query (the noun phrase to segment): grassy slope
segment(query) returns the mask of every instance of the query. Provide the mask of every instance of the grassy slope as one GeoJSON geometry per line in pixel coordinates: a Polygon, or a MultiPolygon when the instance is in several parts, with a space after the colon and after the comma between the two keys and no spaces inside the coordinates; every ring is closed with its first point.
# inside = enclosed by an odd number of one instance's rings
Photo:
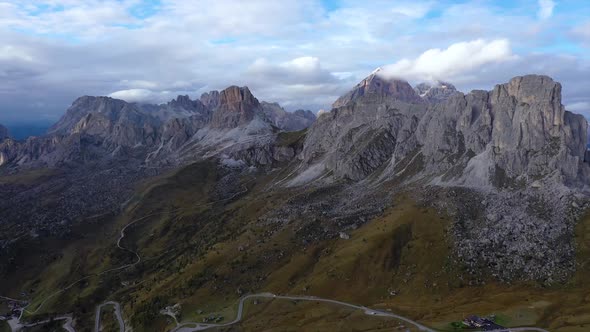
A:
{"type": "Polygon", "coordinates": [[[256,305],[251,300],[246,303],[245,319],[234,327],[219,330],[224,331],[348,331],[389,331],[401,329],[415,331],[413,327],[400,328],[406,324],[392,318],[368,316],[357,310],[353,310],[329,304],[280,300],[259,300],[256,305]]]}
{"type": "Polygon", "coordinates": [[[103,332],[118,332],[119,330],[119,326],[118,324],[113,306],[109,306],[105,308],[104,309],[101,314],[101,327],[103,332]]]}
{"type": "Polygon", "coordinates": [[[0,321],[0,332],[9,332],[11,331],[10,327],[7,322],[3,321],[0,321]]]}
{"type": "MultiPolygon", "coordinates": [[[[81,327],[92,328],[93,306],[107,299],[116,299],[123,303],[126,316],[131,318],[136,331],[157,331],[172,327],[168,319],[157,313],[163,306],[182,303],[182,321],[198,321],[212,313],[223,315],[227,320],[235,316],[235,304],[241,293],[267,291],[284,294],[305,294],[327,297],[394,311],[441,329],[447,329],[449,322],[459,320],[467,314],[497,314],[503,323],[510,326],[535,325],[547,327],[554,331],[585,331],[590,323],[590,284],[586,280],[590,272],[590,216],[579,223],[577,232],[579,272],[569,284],[547,288],[532,284],[501,285],[490,281],[484,286],[470,286],[460,279],[461,270],[448,259],[450,246],[446,239],[447,219],[432,210],[416,205],[411,198],[403,196],[381,216],[352,232],[350,240],[334,239],[303,247],[295,236],[296,223],[286,226],[271,234],[268,226],[256,222],[264,213],[281,204],[297,192],[266,193],[265,188],[276,175],[272,174],[253,183],[246,176],[240,181],[250,187],[250,192],[229,204],[206,205],[213,185],[220,175],[212,164],[200,163],[146,185],[134,204],[120,217],[93,230],[93,235],[85,237],[64,249],[62,258],[51,264],[40,274],[38,283],[29,282],[28,288],[34,288],[37,304],[40,298],[79,276],[133,261],[133,256],[115,248],[119,230],[130,221],[148,214],[159,213],[129,229],[125,245],[137,248],[146,261],[132,269],[91,279],[51,301],[42,312],[74,311],[81,327]],[[389,291],[396,291],[399,295],[391,296],[389,291]]],[[[286,304],[278,304],[254,313],[258,320],[271,322],[279,329],[302,317],[310,317],[318,308],[305,304],[287,315],[286,304]],[[277,312],[283,312],[284,319],[277,319],[277,312]]],[[[327,328],[324,323],[344,315],[339,309],[324,309],[326,320],[316,319],[305,320],[305,328],[320,330],[327,328]]],[[[375,322],[352,314],[349,322],[364,328],[375,322]]],[[[252,331],[255,321],[247,319],[241,327],[252,331]]]]}
{"type": "Polygon", "coordinates": [[[55,169],[50,169],[45,168],[41,169],[26,170],[16,174],[6,175],[0,175],[0,184],[22,184],[24,185],[36,183],[55,175],[59,174],[59,171],[55,169]]]}

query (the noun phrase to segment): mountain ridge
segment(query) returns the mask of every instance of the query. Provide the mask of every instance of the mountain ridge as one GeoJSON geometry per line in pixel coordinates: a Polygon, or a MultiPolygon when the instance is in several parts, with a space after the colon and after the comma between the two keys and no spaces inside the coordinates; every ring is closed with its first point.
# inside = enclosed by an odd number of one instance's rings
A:
{"type": "Polygon", "coordinates": [[[139,331],[174,328],[160,315],[162,308],[178,303],[184,320],[199,321],[215,312],[226,310],[241,294],[268,291],[285,294],[298,293],[337,298],[360,304],[384,303],[393,308],[412,308],[410,317],[427,322],[447,322],[462,315],[454,304],[475,305],[483,312],[499,312],[509,306],[532,310],[544,320],[578,312],[588,287],[585,264],[576,256],[588,257],[585,212],[590,209],[589,166],[584,159],[587,120],[566,110],[561,103],[561,85],[544,75],[516,77],[487,91],[432,93],[432,101],[422,96],[406,82],[370,77],[339,99],[341,105],[320,116],[310,127],[299,131],[284,131],[285,111],[277,104],[260,102],[244,88],[234,87],[220,93],[211,92],[196,101],[182,95],[170,103],[150,107],[104,99],[81,99],[55,133],[21,142],[9,139],[0,142],[0,218],[3,222],[0,250],[1,289],[13,298],[20,292],[40,313],[71,312],[83,327],[96,306],[108,299],[119,301],[133,328],[139,331]],[[548,312],[546,308],[567,302],[567,311],[548,312]],[[500,288],[501,299],[480,296],[500,288]],[[548,296],[542,293],[550,286],[557,291],[548,296]],[[416,298],[429,308],[415,307],[416,298]],[[82,104],[97,105],[82,112],[82,104]],[[195,312],[210,303],[205,314],[195,312]],[[550,303],[533,309],[531,303],[550,303]]]}
{"type": "MultiPolygon", "coordinates": [[[[179,96],[167,103],[158,105],[130,103],[109,97],[84,96],[76,99],[61,118],[48,131],[46,136],[33,139],[29,142],[14,142],[2,145],[2,165],[11,164],[20,167],[40,167],[44,165],[53,166],[63,163],[82,162],[75,156],[85,142],[91,142],[98,158],[109,158],[116,155],[136,158],[142,155],[145,162],[166,163],[187,145],[196,142],[208,149],[252,135],[272,135],[281,130],[299,130],[307,127],[313,122],[307,113],[288,113],[281,108],[263,111],[258,101],[246,87],[241,88],[233,86],[219,92],[213,91],[203,94],[200,99],[192,100],[187,96],[179,96]],[[210,142],[206,141],[212,129],[216,133],[210,142]],[[241,133],[227,131],[236,128],[244,128],[241,133]],[[281,117],[284,121],[274,123],[272,119],[281,117]],[[255,118],[257,125],[250,125],[255,118]],[[282,113],[274,116],[275,112],[282,113]]],[[[190,161],[200,157],[202,148],[198,148],[195,156],[182,157],[190,161]]]]}

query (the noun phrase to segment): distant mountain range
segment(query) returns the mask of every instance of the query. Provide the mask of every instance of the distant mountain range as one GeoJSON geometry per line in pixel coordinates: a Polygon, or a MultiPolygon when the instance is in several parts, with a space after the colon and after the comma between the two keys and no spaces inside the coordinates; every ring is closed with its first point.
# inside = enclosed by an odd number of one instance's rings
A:
{"type": "MultiPolygon", "coordinates": [[[[131,103],[107,97],[94,97],[86,96],[78,98],[59,121],[49,128],[46,135],[24,141],[9,139],[0,144],[0,160],[5,164],[22,167],[55,166],[66,163],[76,163],[107,158],[137,158],[148,164],[170,163],[199,159],[204,150],[219,149],[231,154],[231,145],[239,145],[236,151],[241,151],[244,144],[258,144],[282,131],[300,130],[309,127],[315,120],[315,115],[310,111],[287,112],[277,104],[261,103],[252,95],[247,87],[241,88],[233,86],[220,92],[214,91],[204,94],[200,100],[192,100],[187,96],[180,96],[166,104],[156,105],[131,103]],[[248,137],[259,137],[261,140],[253,140],[248,137]],[[87,153],[81,154],[82,149],[87,153]]],[[[270,162],[271,156],[258,156],[270,162]]]]}

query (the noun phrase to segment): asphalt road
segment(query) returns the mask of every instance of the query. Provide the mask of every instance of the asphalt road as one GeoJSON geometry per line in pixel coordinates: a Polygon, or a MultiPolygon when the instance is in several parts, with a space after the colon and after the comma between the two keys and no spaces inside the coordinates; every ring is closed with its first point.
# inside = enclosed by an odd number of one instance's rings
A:
{"type": "Polygon", "coordinates": [[[101,312],[103,307],[111,305],[114,306],[115,312],[116,317],[118,322],[120,332],[124,332],[125,330],[125,326],[124,321],[122,317],[121,308],[120,304],[118,302],[110,301],[97,306],[95,314],[95,332],[99,332],[100,328],[100,320],[101,312]]]}
{"type": "MultiPolygon", "coordinates": [[[[183,323],[169,332],[187,332],[202,331],[213,328],[226,327],[237,323],[241,321],[243,317],[244,304],[246,300],[254,298],[264,298],[321,302],[334,304],[347,307],[354,309],[361,310],[367,315],[394,318],[405,322],[416,327],[419,331],[432,332],[437,331],[410,319],[387,311],[377,310],[362,306],[352,304],[340,301],[309,296],[282,296],[269,293],[261,293],[259,294],[246,295],[239,300],[237,316],[233,321],[222,324],[208,324],[192,322],[183,323]]],[[[528,331],[543,332],[550,332],[544,329],[533,327],[522,327],[518,328],[511,328],[487,332],[503,332],[507,331],[516,332],[524,332],[528,331]]]]}
{"type": "Polygon", "coordinates": [[[28,328],[33,327],[45,324],[53,321],[66,320],[62,326],[66,331],[71,332],[76,332],[72,325],[73,320],[72,316],[67,315],[63,316],[56,317],[52,319],[48,319],[34,323],[26,324],[21,324],[19,319],[14,319],[7,321],[10,327],[12,332],[16,332],[20,331],[24,328],[28,328]]]}
{"type": "Polygon", "coordinates": [[[239,300],[237,316],[233,321],[222,324],[207,324],[191,322],[182,324],[171,331],[172,332],[189,332],[206,330],[212,328],[229,326],[237,323],[241,321],[243,316],[244,304],[246,300],[254,298],[265,298],[291,300],[320,302],[329,303],[364,311],[365,314],[369,315],[395,318],[415,326],[418,330],[428,332],[434,332],[436,331],[408,318],[385,311],[376,310],[340,301],[309,296],[282,296],[269,293],[261,293],[259,294],[246,295],[239,300]]]}

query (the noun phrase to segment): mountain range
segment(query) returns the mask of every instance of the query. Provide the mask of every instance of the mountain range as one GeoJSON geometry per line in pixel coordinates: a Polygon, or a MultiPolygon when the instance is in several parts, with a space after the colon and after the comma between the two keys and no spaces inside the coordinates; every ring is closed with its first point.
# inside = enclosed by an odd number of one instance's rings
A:
{"type": "MultiPolygon", "coordinates": [[[[90,308],[105,292],[133,302],[125,310],[140,331],[157,319],[142,314],[163,305],[162,299],[189,303],[190,294],[201,294],[201,299],[239,294],[277,288],[283,291],[320,289],[325,275],[345,284],[362,278],[357,270],[366,266],[363,259],[356,260],[348,277],[337,277],[337,267],[348,265],[350,258],[335,259],[330,253],[336,241],[348,241],[350,235],[392,224],[398,227],[366,249],[366,259],[396,287],[418,287],[410,281],[417,268],[411,255],[435,255],[428,247],[448,250],[438,271],[429,271],[423,284],[438,290],[433,279],[449,276],[449,280],[460,280],[460,287],[448,280],[444,297],[466,286],[530,282],[547,287],[566,283],[577,274],[575,230],[589,204],[590,165],[587,156],[588,123],[583,116],[567,111],[561,101],[561,84],[544,75],[519,76],[488,91],[476,90],[464,94],[447,82],[422,83],[414,87],[404,80],[386,78],[377,70],[333,103],[331,111],[316,116],[310,111],[287,112],[277,103],[260,102],[247,87],[232,86],[222,91],[211,91],[194,100],[184,95],[162,105],[137,104],[106,97],[79,97],[45,136],[14,141],[0,125],[0,222],[4,225],[0,238],[0,275],[13,284],[0,286],[0,290],[15,293],[15,289],[29,289],[32,295],[43,293],[33,275],[48,275],[51,271],[21,263],[38,252],[29,249],[44,238],[60,243],[46,264],[65,264],[62,257],[96,259],[102,252],[110,255],[99,264],[126,261],[122,254],[97,244],[89,245],[87,228],[100,229],[101,234],[119,234],[122,221],[150,219],[129,240],[137,257],[140,248],[155,261],[140,264],[121,279],[98,282],[75,300],[63,295],[70,308],[90,308]],[[382,221],[399,212],[397,206],[423,211],[439,235],[426,244],[417,217],[405,225],[382,221]],[[211,256],[233,246],[227,257],[240,256],[239,262],[223,261],[211,256]],[[154,280],[137,291],[125,288],[139,280],[154,280]],[[320,262],[326,256],[336,266],[325,272],[320,262]],[[446,218],[450,221],[442,228],[437,220],[446,218]],[[178,238],[191,246],[178,248],[178,238]],[[168,267],[180,266],[176,277],[168,267]],[[22,273],[32,277],[20,281],[22,273]]],[[[98,270],[80,261],[74,274],[98,270]]],[[[63,275],[52,284],[66,285],[70,277],[63,275]]]]}
{"type": "MultiPolygon", "coordinates": [[[[249,136],[272,136],[282,130],[299,130],[307,128],[315,119],[315,115],[309,111],[287,112],[277,104],[261,103],[253,96],[247,87],[241,88],[233,86],[220,92],[214,91],[205,94],[198,100],[192,100],[187,96],[179,96],[166,104],[158,105],[129,103],[108,97],[96,97],[84,96],[75,100],[64,116],[48,130],[48,134],[41,137],[31,138],[23,142],[6,139],[0,147],[0,165],[9,164],[24,167],[51,167],[66,163],[117,157],[122,158],[132,157],[141,159],[145,164],[176,163],[171,158],[195,159],[206,149],[230,149],[231,144],[250,144],[245,142],[249,136]],[[172,155],[178,152],[183,152],[182,156],[172,155]],[[185,155],[188,149],[190,156],[185,155]]],[[[254,145],[258,140],[250,140],[254,145]]]]}

